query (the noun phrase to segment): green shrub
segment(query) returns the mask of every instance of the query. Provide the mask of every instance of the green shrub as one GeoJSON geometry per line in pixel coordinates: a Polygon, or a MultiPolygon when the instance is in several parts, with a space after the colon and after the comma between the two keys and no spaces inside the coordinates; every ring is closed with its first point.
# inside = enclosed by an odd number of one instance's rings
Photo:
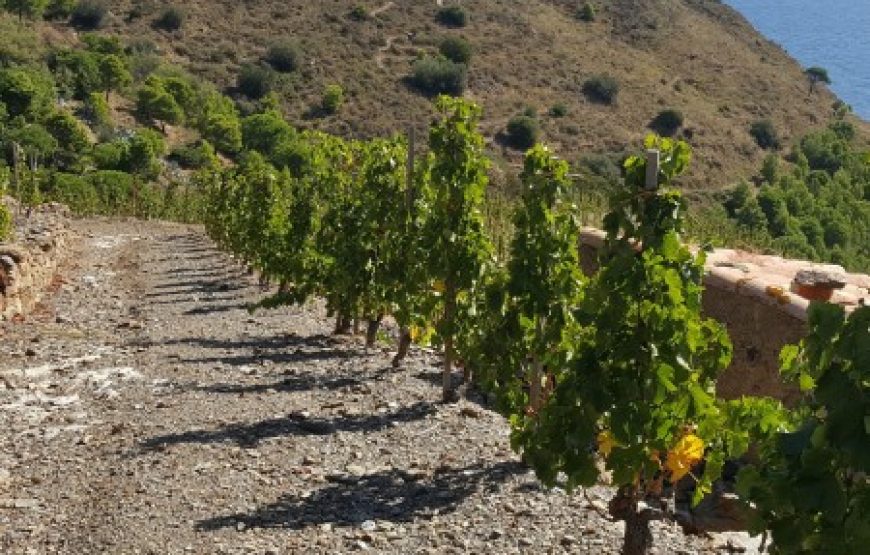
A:
{"type": "Polygon", "coordinates": [[[100,28],[107,13],[107,7],[102,1],[94,0],[81,0],[73,10],[70,19],[70,23],[77,28],[87,30],[92,30],[100,28]]]}
{"type": "Polygon", "coordinates": [[[598,75],[590,78],[585,81],[582,87],[582,91],[588,100],[592,102],[610,105],[615,104],[618,94],[619,86],[616,80],[612,77],[608,75],[598,75]]]}
{"type": "Polygon", "coordinates": [[[124,141],[112,141],[114,142],[103,143],[96,145],[93,150],[92,155],[95,164],[98,169],[105,170],[122,170],[126,162],[128,144],[124,141]]]}
{"type": "Polygon", "coordinates": [[[440,44],[439,49],[440,53],[446,58],[456,63],[469,65],[472,55],[472,49],[470,43],[462,37],[450,36],[443,39],[440,44]]]}
{"type": "Polygon", "coordinates": [[[649,124],[650,129],[663,136],[673,136],[684,123],[684,117],[682,113],[675,109],[665,109],[658,114],[649,124]]]}
{"type": "Polygon", "coordinates": [[[3,241],[11,237],[12,231],[12,215],[7,207],[4,203],[0,202],[0,241],[3,241]]]}
{"type": "Polygon", "coordinates": [[[446,58],[440,57],[425,57],[416,61],[412,68],[411,82],[420,90],[429,95],[447,94],[458,96],[462,94],[465,89],[467,80],[467,67],[463,64],[454,62],[446,58]]]}
{"type": "Polygon", "coordinates": [[[134,187],[134,180],[133,176],[125,172],[109,170],[103,170],[89,174],[86,178],[88,182],[94,189],[99,201],[99,209],[102,214],[122,214],[130,212],[134,187]]]}
{"type": "Polygon", "coordinates": [[[353,6],[348,15],[350,19],[357,21],[366,21],[369,17],[369,13],[364,6],[358,4],[353,6]]]}
{"type": "Polygon", "coordinates": [[[777,132],[772,122],[766,119],[757,121],[751,124],[749,132],[760,148],[765,149],[778,149],[780,146],[780,140],[777,132]]]}
{"type": "Polygon", "coordinates": [[[153,23],[154,27],[160,29],[167,31],[175,31],[180,29],[183,25],[185,17],[184,13],[178,8],[173,6],[165,9],[153,23]]]}
{"type": "Polygon", "coordinates": [[[217,163],[217,159],[214,148],[208,141],[200,141],[198,142],[173,148],[169,158],[179,164],[179,166],[185,169],[200,169],[213,166],[217,163]]]}
{"type": "Polygon", "coordinates": [[[341,107],[344,101],[344,92],[342,86],[335,84],[327,86],[324,91],[321,105],[323,110],[328,114],[335,114],[341,107]]]}
{"type": "Polygon", "coordinates": [[[82,216],[92,215],[98,212],[100,208],[100,199],[94,186],[84,178],[78,175],[57,172],[52,175],[46,194],[46,199],[67,205],[74,214],[82,216]]]}
{"type": "Polygon", "coordinates": [[[523,150],[528,149],[535,145],[538,140],[540,131],[539,125],[537,120],[526,115],[520,115],[513,118],[508,122],[506,130],[507,132],[507,141],[512,147],[523,150]]]}
{"type": "Polygon", "coordinates": [[[277,71],[284,72],[291,72],[295,71],[300,67],[302,59],[301,51],[299,47],[296,43],[288,41],[281,41],[271,45],[266,53],[265,60],[271,67],[277,71]]]}
{"type": "Polygon", "coordinates": [[[220,152],[231,155],[240,151],[242,147],[242,135],[241,124],[236,114],[232,113],[215,112],[208,115],[204,124],[200,130],[204,139],[209,141],[220,152]]]}
{"type": "Polygon", "coordinates": [[[76,4],[76,0],[50,0],[46,8],[44,15],[45,19],[66,19],[72,14],[76,4]]]}
{"type": "Polygon", "coordinates": [[[564,117],[568,115],[568,107],[563,103],[557,103],[552,106],[549,111],[549,116],[556,118],[560,118],[564,117]]]}
{"type": "Polygon", "coordinates": [[[444,26],[453,27],[462,27],[466,26],[468,18],[465,10],[460,6],[450,6],[439,9],[436,16],[437,21],[444,26]]]}
{"type": "Polygon", "coordinates": [[[251,99],[260,99],[270,92],[272,87],[272,75],[268,69],[255,65],[246,65],[241,68],[237,78],[237,86],[240,92],[251,99]]]}
{"type": "Polygon", "coordinates": [[[590,3],[586,2],[578,11],[577,14],[577,18],[583,21],[587,22],[591,22],[595,20],[596,16],[596,12],[594,6],[590,3]]]}

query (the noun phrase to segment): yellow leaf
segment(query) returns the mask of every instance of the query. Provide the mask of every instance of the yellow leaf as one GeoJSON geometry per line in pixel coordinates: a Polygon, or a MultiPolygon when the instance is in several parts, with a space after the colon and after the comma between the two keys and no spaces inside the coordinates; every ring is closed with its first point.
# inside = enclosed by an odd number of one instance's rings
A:
{"type": "Polygon", "coordinates": [[[599,433],[597,437],[597,442],[598,450],[605,458],[609,456],[613,449],[617,444],[609,430],[606,430],[599,433]]]}
{"type": "Polygon", "coordinates": [[[704,452],[704,442],[700,438],[693,434],[687,434],[678,441],[675,447],[668,452],[665,464],[666,468],[670,473],[670,478],[672,482],[676,482],[689,473],[692,467],[702,460],[704,452]]]}
{"type": "Polygon", "coordinates": [[[432,288],[433,290],[439,293],[444,293],[446,289],[445,285],[443,280],[437,280],[433,283],[432,288]]]}

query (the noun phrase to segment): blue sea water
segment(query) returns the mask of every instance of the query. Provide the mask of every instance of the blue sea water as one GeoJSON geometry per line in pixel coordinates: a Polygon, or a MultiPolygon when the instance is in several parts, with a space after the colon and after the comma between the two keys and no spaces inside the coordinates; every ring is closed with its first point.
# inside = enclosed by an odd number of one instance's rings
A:
{"type": "Polygon", "coordinates": [[[778,43],[805,67],[820,66],[827,69],[832,81],[831,87],[838,96],[853,107],[854,111],[866,120],[870,120],[870,0],[723,0],[740,12],[761,32],[768,38],[778,43]]]}

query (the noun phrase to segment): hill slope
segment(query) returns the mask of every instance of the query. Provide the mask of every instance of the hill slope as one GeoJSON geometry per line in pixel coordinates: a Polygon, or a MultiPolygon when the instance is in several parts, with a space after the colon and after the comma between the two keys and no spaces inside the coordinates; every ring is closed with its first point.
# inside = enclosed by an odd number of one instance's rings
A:
{"type": "Polygon", "coordinates": [[[747,133],[752,121],[770,118],[786,143],[828,120],[835,97],[823,89],[811,94],[800,66],[777,46],[764,39],[734,10],[713,0],[600,0],[594,22],[577,19],[577,0],[494,0],[461,2],[469,16],[466,28],[446,29],[435,21],[439,2],[429,0],[377,3],[346,0],[302,1],[252,0],[244,3],[226,0],[179,2],[186,16],[180,31],[162,32],[152,25],[167,4],[150,0],[113,2],[103,30],[130,40],[152,41],[166,58],[220,85],[231,87],[242,64],[260,61],[269,45],[279,39],[293,39],[301,45],[304,59],[302,70],[281,78],[277,88],[288,116],[301,124],[356,136],[379,135],[426,123],[431,110],[427,99],[405,83],[412,62],[420,53],[434,52],[441,37],[452,34],[464,36],[474,47],[466,95],[483,104],[487,137],[494,139],[510,118],[530,106],[539,112],[545,140],[572,162],[587,153],[616,153],[637,145],[651,119],[664,108],[676,108],[686,116],[684,132],[695,148],[696,158],[688,183],[697,188],[718,188],[756,172],[764,153],[747,133]],[[583,81],[595,74],[613,75],[621,87],[614,107],[590,103],[582,95],[583,81]],[[338,116],[304,121],[326,85],[339,82],[347,91],[347,104],[338,116]],[[552,118],[546,112],[559,102],[569,109],[566,118],[552,118]],[[363,7],[368,16],[356,19],[350,15],[355,6],[363,7]]]}

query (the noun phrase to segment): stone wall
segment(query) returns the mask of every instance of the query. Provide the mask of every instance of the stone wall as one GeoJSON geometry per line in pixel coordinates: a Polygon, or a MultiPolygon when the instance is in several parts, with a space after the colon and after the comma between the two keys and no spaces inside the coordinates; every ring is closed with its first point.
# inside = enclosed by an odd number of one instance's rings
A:
{"type": "Polygon", "coordinates": [[[9,320],[31,311],[55,281],[58,267],[68,257],[74,236],[70,228],[70,217],[67,207],[57,204],[42,205],[28,214],[26,209],[20,209],[11,198],[2,199],[16,216],[13,237],[9,241],[0,243],[0,321],[9,320]]]}
{"type": "MultiPolygon", "coordinates": [[[[843,305],[848,310],[870,302],[870,276],[845,273],[840,267],[754,254],[728,249],[718,249],[708,255],[706,266],[703,308],[706,315],[719,321],[726,326],[734,346],[733,362],[718,381],[718,394],[724,398],[738,398],[744,395],[773,396],[788,403],[797,399],[798,391],[781,383],[779,369],[779,354],[783,346],[799,342],[807,333],[807,310],[809,302],[791,291],[791,284],[798,271],[811,268],[845,275],[847,286],[836,292],[831,301],[843,305]]],[[[597,270],[597,253],[604,243],[604,234],[599,230],[586,228],[582,231],[580,246],[582,268],[588,276],[597,270]]]]}

